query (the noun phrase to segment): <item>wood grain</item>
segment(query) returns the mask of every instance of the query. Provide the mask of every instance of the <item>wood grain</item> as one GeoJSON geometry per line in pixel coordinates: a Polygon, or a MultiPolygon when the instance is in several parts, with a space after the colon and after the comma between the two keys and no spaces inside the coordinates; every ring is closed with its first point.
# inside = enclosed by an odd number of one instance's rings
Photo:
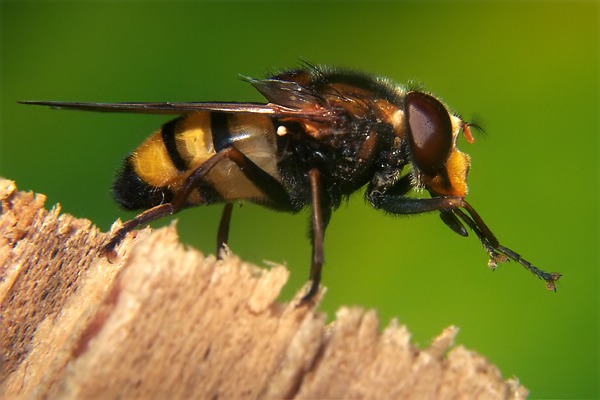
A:
{"type": "Polygon", "coordinates": [[[153,231],[145,229],[128,236],[118,250],[118,258],[109,261],[99,251],[111,234],[100,232],[91,222],[60,213],[60,206],[44,209],[45,196],[19,192],[13,182],[0,179],[0,295],[2,318],[2,395],[8,398],[187,398],[209,399],[300,398],[434,399],[447,398],[513,399],[526,397],[527,390],[514,379],[503,380],[499,370],[480,356],[460,346],[452,347],[458,328],[448,327],[425,349],[418,349],[411,342],[407,328],[394,321],[381,331],[376,311],[353,307],[341,307],[332,323],[326,324],[326,316],[315,309],[325,292],[319,292],[315,306],[297,306],[302,290],[291,303],[276,300],[289,275],[282,265],[263,270],[229,254],[222,261],[179,244],[174,226],[153,231]]]}

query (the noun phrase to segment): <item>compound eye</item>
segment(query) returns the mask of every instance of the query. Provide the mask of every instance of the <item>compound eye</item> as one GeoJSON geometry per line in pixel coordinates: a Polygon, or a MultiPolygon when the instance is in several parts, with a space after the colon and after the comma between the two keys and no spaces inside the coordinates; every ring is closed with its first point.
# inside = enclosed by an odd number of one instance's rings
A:
{"type": "Polygon", "coordinates": [[[407,93],[405,100],[405,110],[407,118],[407,129],[413,161],[420,170],[427,174],[434,174],[443,167],[449,156],[452,148],[452,123],[448,112],[443,104],[438,100],[431,96],[421,92],[414,91],[407,93]]]}

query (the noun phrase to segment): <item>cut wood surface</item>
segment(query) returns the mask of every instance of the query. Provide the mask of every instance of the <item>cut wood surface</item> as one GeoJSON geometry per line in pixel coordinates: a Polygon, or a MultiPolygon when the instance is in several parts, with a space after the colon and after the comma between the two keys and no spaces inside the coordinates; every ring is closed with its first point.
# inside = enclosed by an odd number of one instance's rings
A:
{"type": "Polygon", "coordinates": [[[524,398],[528,392],[514,379],[503,380],[498,369],[480,356],[460,346],[452,347],[458,328],[448,327],[425,350],[413,346],[407,328],[394,321],[381,331],[376,311],[342,306],[328,325],[324,314],[315,310],[324,292],[317,295],[317,304],[298,306],[302,290],[291,303],[276,300],[289,275],[283,265],[262,269],[228,254],[222,261],[180,244],[174,226],[151,232],[148,228],[129,235],[119,248],[117,257],[109,260],[99,251],[111,235],[100,231],[89,221],[61,213],[58,205],[46,211],[44,195],[19,192],[13,182],[0,179],[0,293],[3,348],[1,390],[5,398],[176,398],[221,399],[267,398],[468,399],[524,398]]]}

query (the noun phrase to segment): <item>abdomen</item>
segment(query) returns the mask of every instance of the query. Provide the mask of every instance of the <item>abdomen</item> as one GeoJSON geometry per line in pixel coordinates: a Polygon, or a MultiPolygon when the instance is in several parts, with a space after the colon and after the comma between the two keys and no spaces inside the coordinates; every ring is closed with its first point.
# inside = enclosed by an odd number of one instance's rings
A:
{"type": "MultiPolygon", "coordinates": [[[[144,141],[126,160],[113,186],[113,194],[121,206],[129,210],[149,208],[171,200],[189,176],[201,165],[220,150],[233,145],[262,169],[281,182],[277,167],[276,146],[276,137],[272,120],[266,116],[250,114],[230,114],[214,112],[202,112],[184,116],[168,122],[144,141]]],[[[186,205],[207,204],[222,201],[230,201],[242,199],[259,202],[265,200],[264,194],[249,181],[235,163],[224,159],[210,171],[205,178],[188,196],[186,205]]]]}

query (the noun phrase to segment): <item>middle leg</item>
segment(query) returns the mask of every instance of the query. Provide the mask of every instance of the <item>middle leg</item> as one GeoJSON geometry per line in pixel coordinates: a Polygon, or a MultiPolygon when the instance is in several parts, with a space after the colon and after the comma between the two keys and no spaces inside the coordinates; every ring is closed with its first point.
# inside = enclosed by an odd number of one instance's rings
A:
{"type": "Polygon", "coordinates": [[[301,303],[305,303],[311,300],[318,291],[321,279],[322,267],[324,263],[324,235],[331,216],[331,209],[323,197],[321,175],[318,169],[314,168],[308,172],[308,178],[311,191],[311,204],[312,208],[311,217],[311,228],[312,250],[310,273],[310,277],[311,285],[308,291],[301,300],[301,303]]]}
{"type": "Polygon", "coordinates": [[[221,259],[221,252],[226,244],[227,246],[229,235],[229,231],[233,207],[233,203],[228,202],[224,206],[221,217],[217,237],[217,245],[216,252],[217,258],[221,259]]]}

